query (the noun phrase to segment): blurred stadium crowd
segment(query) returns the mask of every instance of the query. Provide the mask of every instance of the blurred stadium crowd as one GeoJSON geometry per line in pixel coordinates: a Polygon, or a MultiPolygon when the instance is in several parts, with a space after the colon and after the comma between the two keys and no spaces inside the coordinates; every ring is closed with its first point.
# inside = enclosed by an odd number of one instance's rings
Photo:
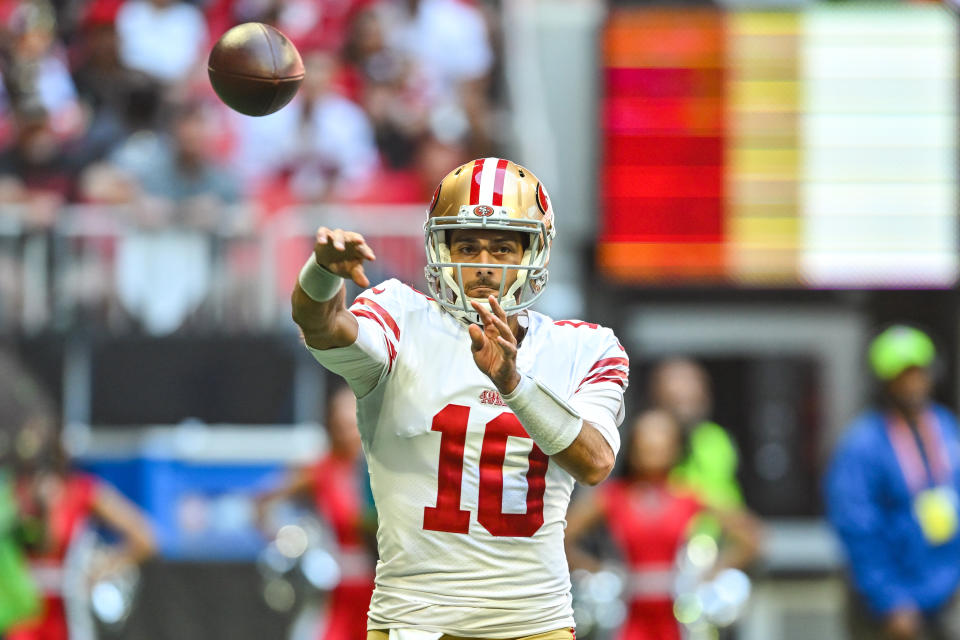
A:
{"type": "MultiPolygon", "coordinates": [[[[337,417],[336,391],[295,337],[285,303],[318,224],[362,231],[378,253],[367,274],[418,283],[423,269],[423,210],[441,176],[466,159],[506,153],[531,162],[508,132],[533,107],[505,80],[519,75],[532,95],[543,90],[527,73],[535,61],[504,45],[514,43],[509,11],[527,3],[500,0],[0,0],[0,637],[13,615],[10,531],[44,541],[45,487],[60,487],[64,513],[81,523],[89,512],[134,545],[123,569],[157,553],[138,578],[102,582],[101,638],[316,638],[319,614],[306,605],[330,596],[324,552],[351,556],[341,588],[369,590],[370,497],[354,435],[352,409],[337,417]],[[209,48],[223,32],[242,21],[276,24],[303,53],[307,78],[294,102],[271,116],[250,119],[227,109],[212,92],[205,68],[209,48]],[[152,527],[123,515],[129,506],[117,499],[112,486],[141,508],[152,527]],[[313,515],[337,528],[335,542],[313,515]]],[[[569,546],[580,637],[607,640],[626,620],[660,622],[690,638],[960,638],[960,447],[952,411],[957,400],[956,23],[919,3],[803,2],[796,13],[763,10],[726,15],[697,1],[623,14],[606,33],[606,57],[591,58],[604,11],[630,2],[542,3],[558,14],[592,4],[596,13],[578,16],[584,37],[578,44],[556,36],[574,32],[561,15],[538,36],[537,53],[554,65],[538,126],[560,130],[567,155],[525,130],[526,143],[557,158],[555,201],[564,202],[563,251],[554,251],[551,290],[583,299],[591,318],[616,328],[635,361],[618,471],[596,494],[585,493],[573,512],[569,546]],[[909,320],[934,339],[899,326],[890,344],[863,357],[874,327],[909,320]],[[733,551],[734,581],[703,580],[733,551]],[[619,509],[630,478],[643,488],[636,509],[619,509]],[[568,105],[556,96],[580,92],[585,105],[568,105]],[[593,97],[585,76],[608,86],[593,97]],[[704,494],[690,498],[662,479],[704,494]],[[604,263],[604,244],[623,261],[604,263]]],[[[80,573],[98,577],[97,556],[113,540],[94,540],[80,573]]],[[[64,561],[73,525],[57,529],[64,561]]],[[[23,579],[25,600],[36,601],[35,586],[23,579]]]]}
{"type": "MultiPolygon", "coordinates": [[[[197,2],[174,0],[3,0],[0,11],[0,242],[19,243],[26,237],[68,227],[81,237],[102,226],[152,231],[179,230],[194,233],[166,240],[184,260],[206,261],[196,232],[253,233],[290,206],[333,202],[360,205],[426,202],[441,175],[467,158],[488,155],[496,147],[499,113],[496,13],[484,4],[445,0],[213,0],[197,2]],[[249,21],[274,23],[296,43],[307,65],[306,81],[292,104],[272,116],[254,119],[234,113],[218,101],[207,80],[206,57],[213,42],[232,25],[249,21]]],[[[111,314],[142,307],[130,283],[115,282],[124,304],[117,305],[103,265],[113,259],[124,261],[127,274],[147,271],[150,256],[166,255],[157,244],[123,248],[101,236],[92,249],[94,255],[59,285],[82,298],[85,309],[111,314]]],[[[23,251],[0,251],[0,323],[23,320],[23,289],[31,288],[18,264],[23,251]]],[[[146,321],[159,333],[174,329],[184,313],[172,302],[164,318],[146,321]]],[[[171,297],[183,306],[202,294],[183,290],[171,297]]]]}

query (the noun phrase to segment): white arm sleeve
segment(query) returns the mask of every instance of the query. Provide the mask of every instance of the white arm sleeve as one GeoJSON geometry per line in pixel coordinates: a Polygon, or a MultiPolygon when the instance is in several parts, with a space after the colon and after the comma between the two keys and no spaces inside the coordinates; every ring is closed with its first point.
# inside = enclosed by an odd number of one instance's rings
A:
{"type": "Polygon", "coordinates": [[[328,370],[344,378],[355,394],[359,398],[364,396],[374,389],[387,373],[390,360],[389,350],[383,332],[371,321],[358,317],[358,337],[354,343],[345,347],[322,350],[314,349],[307,344],[307,348],[316,360],[328,370]]]}
{"type": "Polygon", "coordinates": [[[579,414],[584,421],[589,422],[597,429],[608,443],[615,455],[619,452],[621,441],[618,427],[624,419],[624,406],[622,390],[614,385],[590,385],[573,396],[569,403],[579,414]]]}
{"type": "Polygon", "coordinates": [[[619,428],[625,417],[624,400],[624,393],[628,385],[629,371],[629,358],[616,336],[608,329],[602,327],[596,335],[597,343],[595,359],[569,402],[585,421],[589,422],[597,428],[606,440],[615,454],[619,452],[621,442],[619,428]]]}
{"type": "Polygon", "coordinates": [[[343,377],[359,399],[371,392],[392,370],[399,352],[401,329],[398,321],[402,319],[403,297],[406,292],[405,286],[393,279],[375,287],[364,291],[348,309],[356,317],[358,324],[358,336],[354,343],[346,347],[323,350],[308,348],[316,360],[330,371],[343,377]]]}

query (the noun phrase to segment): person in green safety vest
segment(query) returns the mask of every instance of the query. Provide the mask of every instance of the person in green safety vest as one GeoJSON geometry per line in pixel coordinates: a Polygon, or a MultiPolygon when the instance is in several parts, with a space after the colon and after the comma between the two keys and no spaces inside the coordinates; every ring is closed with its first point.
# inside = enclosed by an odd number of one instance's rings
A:
{"type": "MultiPolygon", "coordinates": [[[[712,397],[709,378],[703,366],[689,359],[677,357],[662,361],[652,371],[649,384],[649,399],[653,406],[669,411],[682,426],[684,434],[684,453],[679,463],[675,465],[670,475],[670,480],[692,489],[705,504],[718,509],[732,509],[743,505],[742,493],[736,476],[739,458],[736,446],[725,429],[708,418],[712,409],[712,397]]],[[[713,532],[707,522],[703,532],[719,534],[719,530],[713,532]]]]}
{"type": "Polygon", "coordinates": [[[13,492],[13,484],[11,475],[6,464],[0,464],[0,638],[16,623],[33,617],[39,614],[41,610],[40,593],[32,578],[20,540],[16,505],[13,492]]]}
{"type": "Polygon", "coordinates": [[[15,483],[14,467],[18,433],[22,425],[35,418],[38,412],[39,398],[32,394],[33,389],[18,376],[21,370],[14,359],[0,351],[0,638],[4,638],[9,630],[17,623],[40,614],[42,603],[40,592],[31,575],[24,547],[23,533],[14,491],[15,483]]]}

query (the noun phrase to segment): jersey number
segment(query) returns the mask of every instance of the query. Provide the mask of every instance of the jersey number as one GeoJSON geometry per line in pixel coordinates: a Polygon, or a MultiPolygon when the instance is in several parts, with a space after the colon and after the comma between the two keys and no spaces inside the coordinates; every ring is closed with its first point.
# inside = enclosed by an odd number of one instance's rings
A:
{"type": "MultiPolygon", "coordinates": [[[[507,437],[530,438],[515,415],[504,412],[486,424],[482,445],[479,467],[479,495],[477,520],[491,535],[511,537],[532,537],[544,522],[543,499],[545,491],[548,456],[534,443],[528,457],[526,514],[502,513],[503,489],[503,465],[506,451],[507,437]]],[[[423,529],[465,534],[469,531],[470,512],[460,508],[465,443],[470,407],[450,403],[433,418],[432,429],[441,433],[437,499],[435,507],[424,507],[423,529]]]]}

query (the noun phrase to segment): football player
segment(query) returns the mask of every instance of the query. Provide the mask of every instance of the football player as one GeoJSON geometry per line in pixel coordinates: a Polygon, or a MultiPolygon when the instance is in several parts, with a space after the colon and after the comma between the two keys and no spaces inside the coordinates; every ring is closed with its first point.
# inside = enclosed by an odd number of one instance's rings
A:
{"type": "Polygon", "coordinates": [[[628,376],[628,358],[613,332],[593,323],[553,319],[529,309],[546,287],[549,253],[555,233],[553,208],[544,186],[529,170],[505,159],[481,158],[457,167],[441,181],[429,206],[425,230],[429,297],[394,279],[367,289],[347,308],[342,278],[370,287],[362,265],[376,256],[359,233],[319,228],[313,254],[306,262],[293,292],[293,318],[300,327],[308,349],[323,366],[346,379],[358,398],[358,423],[379,518],[376,585],[368,615],[368,640],[435,640],[446,637],[557,640],[574,638],[569,575],[563,546],[564,519],[575,480],[592,486],[606,478],[615,463],[628,376]]]}

